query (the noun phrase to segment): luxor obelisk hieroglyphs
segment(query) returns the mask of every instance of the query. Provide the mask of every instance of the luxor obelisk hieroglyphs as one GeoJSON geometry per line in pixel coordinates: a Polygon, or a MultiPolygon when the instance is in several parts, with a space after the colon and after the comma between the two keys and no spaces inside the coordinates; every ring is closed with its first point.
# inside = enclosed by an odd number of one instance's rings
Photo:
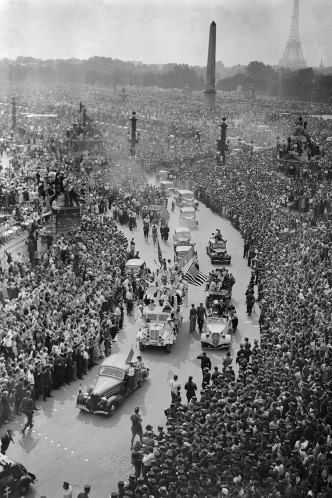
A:
{"type": "Polygon", "coordinates": [[[206,85],[204,93],[206,98],[207,104],[213,107],[215,104],[216,97],[215,82],[216,57],[216,24],[213,20],[210,25],[209,39],[208,52],[207,66],[206,79],[206,85]]]}

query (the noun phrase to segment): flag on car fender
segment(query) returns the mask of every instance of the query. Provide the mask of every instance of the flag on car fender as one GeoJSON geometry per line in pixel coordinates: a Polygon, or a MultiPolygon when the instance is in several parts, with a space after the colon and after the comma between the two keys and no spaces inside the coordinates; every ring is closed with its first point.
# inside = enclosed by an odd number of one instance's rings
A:
{"type": "Polygon", "coordinates": [[[188,283],[196,286],[200,286],[206,283],[208,277],[199,271],[197,267],[195,262],[193,262],[189,267],[185,274],[184,273],[183,279],[187,281],[188,283]]]}

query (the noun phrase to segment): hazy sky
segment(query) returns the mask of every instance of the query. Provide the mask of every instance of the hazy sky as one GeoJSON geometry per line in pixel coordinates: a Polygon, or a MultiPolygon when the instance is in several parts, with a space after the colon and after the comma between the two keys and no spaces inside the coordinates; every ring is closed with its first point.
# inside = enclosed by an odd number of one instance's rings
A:
{"type": "MultiPolygon", "coordinates": [[[[275,65],[281,56],[288,36],[293,0],[0,0],[0,57],[31,56],[41,58],[86,58],[96,55],[128,60],[137,60],[147,63],[162,63],[171,62],[206,65],[209,24],[214,19],[217,25],[217,60],[221,60],[227,65],[258,60],[275,65]]],[[[318,65],[322,55],[325,65],[332,65],[332,0],[300,0],[300,30],[304,55],[308,64],[318,65]]]]}

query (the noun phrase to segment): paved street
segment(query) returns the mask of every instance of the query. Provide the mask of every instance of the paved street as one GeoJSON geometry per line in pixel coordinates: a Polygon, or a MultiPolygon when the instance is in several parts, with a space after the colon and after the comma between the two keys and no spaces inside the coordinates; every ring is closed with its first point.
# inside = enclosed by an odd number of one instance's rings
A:
{"type": "MultiPolygon", "coordinates": [[[[10,425],[15,431],[15,444],[9,447],[8,455],[25,464],[30,471],[37,474],[38,482],[30,496],[40,497],[43,493],[49,498],[61,497],[61,488],[63,480],[68,480],[72,484],[75,498],[84,483],[88,481],[91,485],[91,496],[101,498],[106,497],[109,490],[116,489],[118,479],[125,479],[132,470],[130,462],[130,416],[136,406],[140,406],[143,417],[143,426],[151,422],[155,428],[158,424],[166,425],[163,410],[169,405],[170,397],[168,382],[174,373],[178,373],[182,386],[191,374],[197,384],[201,384],[200,362],[195,358],[201,351],[199,334],[188,334],[188,318],[189,308],[183,307],[184,324],[177,342],[170,355],[156,349],[144,350],[143,357],[146,364],[151,369],[149,381],[122,404],[111,419],[79,413],[75,406],[76,397],[79,387],[79,381],[53,392],[54,397],[46,402],[39,401],[40,411],[36,413],[34,430],[24,438],[18,433],[23,418],[19,418],[10,425]]],[[[201,272],[207,273],[211,267],[205,248],[210,234],[218,227],[227,240],[228,249],[233,258],[230,270],[237,280],[233,289],[233,302],[236,307],[239,319],[239,329],[234,337],[231,351],[234,356],[241,341],[247,336],[252,339],[259,336],[256,311],[250,320],[245,316],[244,295],[250,276],[247,261],[242,258],[243,244],[240,236],[229,223],[213,213],[201,204],[198,212],[199,228],[191,232],[197,247],[201,272]]],[[[144,242],[141,220],[136,231],[131,232],[125,227],[124,232],[129,237],[135,236],[136,248],[151,268],[155,268],[158,260],[156,247],[151,240],[144,242]]],[[[125,326],[113,351],[127,352],[135,342],[136,330],[135,317],[129,317],[125,322],[125,326]]],[[[179,207],[170,217],[170,237],[167,245],[161,242],[161,246],[164,257],[173,259],[173,250],[172,239],[175,227],[179,225],[179,207]]],[[[205,302],[204,286],[199,288],[190,286],[188,304],[205,302]]],[[[225,352],[209,353],[213,365],[220,365],[225,352]]],[[[84,384],[93,383],[99,367],[95,367],[84,379],[84,384]]]]}

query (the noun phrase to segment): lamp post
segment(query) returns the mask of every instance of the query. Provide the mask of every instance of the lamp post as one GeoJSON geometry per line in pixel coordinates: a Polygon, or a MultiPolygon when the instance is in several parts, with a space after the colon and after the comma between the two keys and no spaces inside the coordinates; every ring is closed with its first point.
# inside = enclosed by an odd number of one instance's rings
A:
{"type": "Polygon", "coordinates": [[[279,159],[280,141],[280,139],[279,134],[276,138],[276,145],[275,150],[273,146],[272,149],[272,160],[276,161],[277,160],[279,159]]]}
{"type": "Polygon", "coordinates": [[[254,159],[253,158],[253,156],[254,142],[252,139],[250,142],[250,160],[254,159]]]}
{"type": "Polygon", "coordinates": [[[130,118],[131,124],[131,130],[130,147],[130,151],[131,155],[135,156],[135,151],[136,143],[138,143],[138,140],[136,130],[137,119],[135,110],[132,113],[132,117],[130,118]]]}
{"type": "Polygon", "coordinates": [[[221,130],[220,137],[221,138],[217,141],[218,143],[219,161],[219,165],[221,161],[223,163],[227,162],[226,161],[226,158],[225,153],[227,149],[226,138],[227,140],[227,130],[228,126],[226,123],[226,119],[224,116],[222,119],[222,123],[219,125],[221,130]]]}

